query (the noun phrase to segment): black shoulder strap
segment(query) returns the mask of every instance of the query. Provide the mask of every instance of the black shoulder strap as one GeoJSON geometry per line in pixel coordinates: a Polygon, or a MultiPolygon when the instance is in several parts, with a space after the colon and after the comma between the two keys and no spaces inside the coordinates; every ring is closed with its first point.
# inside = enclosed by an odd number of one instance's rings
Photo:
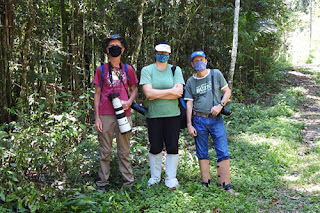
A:
{"type": "Polygon", "coordinates": [[[213,94],[215,90],[214,85],[214,74],[215,70],[214,69],[210,69],[211,74],[212,88],[212,92],[213,94]]]}
{"type": "Polygon", "coordinates": [[[176,66],[174,64],[171,68],[173,76],[175,75],[176,66]]]}

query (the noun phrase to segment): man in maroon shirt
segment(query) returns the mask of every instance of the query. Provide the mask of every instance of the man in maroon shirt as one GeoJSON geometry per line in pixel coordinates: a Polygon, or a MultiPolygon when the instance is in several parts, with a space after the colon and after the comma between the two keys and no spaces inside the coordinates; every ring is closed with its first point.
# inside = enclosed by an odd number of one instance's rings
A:
{"type": "Polygon", "coordinates": [[[110,171],[110,157],[112,150],[112,143],[114,135],[116,135],[117,149],[117,153],[120,172],[124,180],[124,186],[132,186],[134,182],[133,173],[130,160],[130,145],[131,131],[124,134],[120,133],[119,127],[112,102],[108,98],[109,95],[119,93],[118,98],[121,100],[122,106],[128,121],[132,128],[131,111],[131,106],[137,94],[137,89],[136,84],[138,80],[134,71],[130,65],[124,65],[121,61],[121,56],[125,50],[123,38],[116,34],[106,40],[106,50],[109,59],[109,63],[104,64],[104,77],[102,77],[101,67],[98,67],[94,78],[95,90],[94,100],[95,118],[95,127],[98,132],[98,136],[100,156],[100,162],[99,175],[100,179],[97,183],[98,189],[100,191],[104,191],[109,179],[110,171]],[[126,66],[127,72],[126,74],[125,67],[126,66]]]}

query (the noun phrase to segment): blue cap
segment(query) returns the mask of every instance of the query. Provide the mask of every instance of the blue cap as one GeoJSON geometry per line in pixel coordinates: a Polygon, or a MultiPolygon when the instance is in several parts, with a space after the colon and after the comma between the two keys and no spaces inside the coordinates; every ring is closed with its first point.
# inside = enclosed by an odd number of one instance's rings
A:
{"type": "Polygon", "coordinates": [[[105,43],[107,44],[105,45],[108,45],[110,41],[115,40],[119,40],[122,44],[123,45],[127,44],[126,43],[125,39],[121,36],[118,34],[115,34],[111,35],[111,36],[107,38],[105,43]]]}
{"type": "Polygon", "coordinates": [[[206,58],[206,56],[204,52],[202,51],[195,51],[195,52],[191,54],[191,61],[192,61],[194,57],[199,56],[206,58]]]}

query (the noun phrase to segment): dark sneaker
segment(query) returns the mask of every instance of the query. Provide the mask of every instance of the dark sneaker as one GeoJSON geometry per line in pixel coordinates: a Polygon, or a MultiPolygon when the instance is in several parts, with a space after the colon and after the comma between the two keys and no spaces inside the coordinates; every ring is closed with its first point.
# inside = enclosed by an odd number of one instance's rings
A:
{"type": "Polygon", "coordinates": [[[207,187],[211,184],[211,180],[209,179],[207,183],[206,182],[202,182],[201,184],[206,187],[207,187]]]}

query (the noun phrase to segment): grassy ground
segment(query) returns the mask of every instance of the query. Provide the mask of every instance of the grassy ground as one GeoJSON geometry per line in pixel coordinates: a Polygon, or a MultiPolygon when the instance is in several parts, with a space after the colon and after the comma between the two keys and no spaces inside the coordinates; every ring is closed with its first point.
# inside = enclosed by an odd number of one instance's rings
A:
{"type": "MultiPolygon", "coordinates": [[[[119,187],[119,176],[114,176],[110,186],[105,194],[98,193],[93,190],[87,190],[81,195],[87,197],[75,199],[77,208],[91,212],[320,212],[320,166],[319,162],[320,142],[319,138],[315,138],[313,148],[308,148],[304,142],[302,131],[306,124],[296,120],[300,105],[309,101],[302,89],[303,85],[293,86],[284,87],[281,93],[273,95],[268,106],[233,104],[229,106],[235,113],[230,117],[224,117],[229,137],[229,150],[231,154],[231,179],[233,187],[240,194],[236,196],[231,196],[223,190],[214,184],[205,189],[200,183],[200,175],[198,163],[195,154],[195,149],[192,138],[183,132],[180,139],[180,157],[178,175],[180,186],[176,191],[167,190],[163,181],[155,187],[147,187],[147,181],[150,175],[147,158],[147,144],[146,128],[138,127],[135,134],[132,150],[135,176],[137,184],[133,193],[119,187]],[[81,203],[81,199],[88,199],[86,202],[81,203]],[[308,152],[300,153],[306,148],[308,152]]],[[[211,174],[214,183],[217,176],[215,165],[215,150],[211,146],[210,153],[212,157],[211,163],[211,174]]],[[[163,171],[162,177],[166,176],[163,171]]],[[[117,166],[114,161],[113,166],[117,166]]]]}
{"type": "MultiPolygon", "coordinates": [[[[232,116],[224,117],[228,133],[231,171],[231,183],[234,189],[239,195],[233,197],[215,185],[217,175],[215,164],[216,158],[213,145],[210,146],[211,163],[211,173],[213,184],[206,188],[201,185],[201,178],[193,140],[184,130],[180,136],[180,153],[179,166],[177,175],[180,185],[176,191],[169,190],[164,183],[165,171],[162,172],[162,181],[154,187],[148,187],[147,182],[150,176],[150,171],[148,163],[148,140],[146,127],[140,126],[135,127],[131,145],[132,161],[136,183],[133,191],[123,188],[118,169],[116,154],[112,155],[110,183],[105,193],[96,192],[95,182],[97,177],[98,162],[96,150],[97,141],[94,134],[88,136],[92,142],[81,143],[77,146],[81,153],[68,156],[74,160],[75,169],[77,164],[76,159],[81,160],[82,178],[78,174],[79,170],[69,170],[68,179],[52,182],[52,186],[36,185],[32,183],[24,187],[17,183],[19,177],[11,180],[18,185],[17,189],[12,189],[12,194],[6,194],[4,189],[0,188],[0,212],[28,211],[32,209],[38,212],[204,212],[320,212],[320,139],[316,133],[313,138],[306,139],[309,130],[317,130],[319,123],[312,123],[310,119],[319,119],[319,112],[310,117],[304,116],[308,111],[304,105],[318,107],[320,94],[319,90],[319,74],[308,70],[309,81],[316,91],[311,98],[304,83],[290,73],[285,73],[287,81],[278,94],[270,94],[264,102],[269,103],[263,106],[234,103],[227,106],[235,112],[232,116]],[[25,193],[18,200],[19,190],[25,193]]],[[[141,122],[142,118],[136,116],[135,120],[141,122]]]]}
{"type": "MultiPolygon", "coordinates": [[[[215,185],[205,188],[201,186],[199,167],[194,154],[195,150],[193,139],[184,132],[181,136],[180,161],[178,175],[180,186],[177,191],[170,191],[164,185],[163,181],[157,186],[150,188],[145,186],[150,175],[147,162],[135,166],[137,177],[137,190],[132,193],[124,193],[128,195],[125,199],[114,200],[115,204],[112,208],[122,211],[163,212],[210,212],[214,211],[221,212],[320,212],[320,166],[319,162],[320,142],[319,138],[314,138],[313,144],[311,148],[305,143],[302,131],[305,127],[305,123],[301,122],[296,118],[303,113],[298,107],[309,101],[302,84],[289,86],[273,96],[268,106],[234,104],[230,106],[235,113],[230,117],[224,117],[229,137],[229,148],[231,155],[231,180],[235,190],[240,194],[236,196],[231,196],[215,185]],[[302,152],[307,149],[307,152],[302,152]]],[[[215,148],[211,147],[211,173],[213,181],[217,176],[215,165],[215,148]]],[[[103,196],[110,199],[115,195],[111,187],[109,192],[103,196]]],[[[137,135],[141,141],[146,141],[146,136],[141,140],[141,135],[137,135]]],[[[317,78],[317,74],[313,73],[315,78],[317,78]]],[[[146,150],[142,155],[146,155],[146,150]]]]}

